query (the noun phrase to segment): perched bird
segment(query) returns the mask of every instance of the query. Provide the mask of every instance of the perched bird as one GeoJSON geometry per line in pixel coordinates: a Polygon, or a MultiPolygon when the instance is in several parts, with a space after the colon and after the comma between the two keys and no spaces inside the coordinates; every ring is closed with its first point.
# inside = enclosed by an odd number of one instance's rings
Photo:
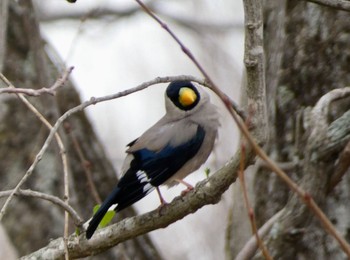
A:
{"type": "Polygon", "coordinates": [[[162,205],[164,202],[157,186],[164,184],[170,186],[180,183],[185,184],[189,189],[194,188],[182,180],[186,176],[199,168],[207,159],[212,150],[216,138],[219,125],[219,115],[214,105],[210,102],[209,95],[198,85],[189,81],[175,81],[170,83],[165,92],[165,101],[166,113],[160,120],[137,139],[130,143],[126,151],[127,155],[125,159],[122,171],[123,175],[117,185],[112,192],[106,199],[90,221],[86,233],[86,238],[90,239],[107,211],[111,208],[117,212],[131,205],[144,197],[149,193],[155,189],[158,191],[162,205]]]}

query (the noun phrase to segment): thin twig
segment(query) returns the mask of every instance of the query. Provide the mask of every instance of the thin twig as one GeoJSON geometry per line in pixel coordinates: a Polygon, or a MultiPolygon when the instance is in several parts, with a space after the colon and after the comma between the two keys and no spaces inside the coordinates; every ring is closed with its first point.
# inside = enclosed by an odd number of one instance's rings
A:
{"type": "MultiPolygon", "coordinates": [[[[31,197],[49,201],[50,202],[58,206],[64,210],[65,211],[69,213],[73,220],[75,225],[78,227],[81,227],[83,223],[82,219],[76,211],[68,204],[59,198],[55,196],[48,194],[32,190],[27,189],[25,190],[19,189],[16,193],[15,191],[15,196],[20,196],[31,197]]],[[[6,191],[0,191],[0,197],[7,197],[11,195],[13,191],[14,190],[8,190],[6,191]]]]}
{"type": "Polygon", "coordinates": [[[91,162],[86,159],[84,155],[78,140],[77,139],[72,132],[70,123],[67,122],[63,124],[66,132],[71,139],[74,148],[78,156],[85,173],[88,183],[88,185],[93,196],[97,204],[101,204],[102,202],[101,198],[94,183],[92,176],[91,167],[91,162]]]}
{"type": "Polygon", "coordinates": [[[253,139],[245,125],[240,122],[236,115],[232,115],[235,117],[235,120],[244,136],[248,139],[249,143],[252,145],[254,150],[258,156],[262,159],[269,165],[271,170],[277,174],[288,186],[293,192],[297,194],[314,213],[318,218],[324,226],[329,233],[337,240],[343,249],[346,254],[350,257],[350,249],[349,245],[346,241],[338,232],[334,226],[323,212],[318,206],[313,199],[310,194],[306,192],[302,189],[294,182],[292,180],[285,172],[281,170],[275,162],[271,159],[268,156],[253,139]]]}
{"type": "MultiPolygon", "coordinates": [[[[294,170],[299,164],[302,164],[302,162],[301,160],[297,162],[290,161],[284,162],[277,162],[276,160],[276,164],[278,165],[278,167],[287,172],[290,171],[294,170]]],[[[270,169],[268,164],[264,161],[260,159],[257,159],[256,164],[255,164],[257,169],[263,168],[267,169],[266,168],[270,169]]]]}
{"type": "MultiPolygon", "coordinates": [[[[256,254],[256,250],[258,249],[258,245],[255,236],[252,236],[246,243],[242,249],[240,251],[235,258],[235,260],[243,260],[252,259],[255,254],[256,254]]],[[[258,234],[261,238],[265,237],[274,224],[276,223],[278,219],[282,214],[284,210],[281,210],[273,216],[258,230],[258,234]]]]}
{"type": "MultiPolygon", "coordinates": [[[[38,160],[34,160],[37,162],[31,166],[13,190],[13,192],[7,199],[0,212],[0,221],[1,221],[6,211],[8,206],[14,195],[19,189],[23,183],[27,180],[33,171],[36,165],[41,159],[42,158],[38,158],[38,160]]],[[[49,130],[53,127],[51,125],[44,117],[22,94],[17,94],[19,98],[38,118],[49,130]]],[[[64,146],[62,140],[59,135],[55,132],[55,137],[57,141],[59,147],[62,160],[63,164],[63,168],[64,172],[68,171],[64,146]]],[[[15,88],[9,80],[1,73],[0,74],[0,78],[11,88],[15,88]]]]}
{"type": "Polygon", "coordinates": [[[61,77],[57,79],[57,80],[51,87],[47,88],[36,89],[20,88],[11,87],[8,81],[3,74],[0,74],[0,78],[10,87],[4,88],[0,88],[0,94],[6,93],[23,94],[29,96],[40,96],[43,94],[55,95],[58,88],[64,85],[73,69],[73,67],[70,67],[65,71],[61,77]]]}
{"type": "MultiPolygon", "coordinates": [[[[59,148],[62,162],[63,166],[64,182],[64,200],[68,205],[69,198],[68,169],[67,156],[66,158],[65,148],[62,139],[56,131],[55,136],[59,148]]],[[[0,212],[0,222],[6,211],[8,206],[12,199],[14,195],[19,189],[23,183],[27,180],[33,171],[35,166],[30,168],[22,178],[7,199],[0,212]]],[[[40,112],[25,98],[23,94],[17,93],[17,95],[22,102],[28,107],[49,130],[51,130],[52,126],[40,112]]],[[[52,93],[55,93],[56,89],[63,85],[66,80],[67,80],[69,75],[73,69],[71,66],[63,75],[63,76],[58,79],[51,88],[52,93]]],[[[64,234],[65,242],[68,238],[69,232],[68,233],[69,215],[65,210],[65,221],[64,234]]],[[[10,89],[16,89],[12,84],[4,75],[0,73],[1,79],[7,84],[10,89]]],[[[66,251],[66,257],[68,260],[68,251],[67,242],[65,243],[66,251]]]]}
{"type": "Polygon", "coordinates": [[[248,212],[248,214],[250,221],[253,234],[255,237],[261,251],[265,258],[265,259],[272,260],[272,258],[268,252],[268,251],[266,247],[260,237],[258,233],[257,227],[255,219],[255,215],[249,201],[248,194],[246,187],[245,176],[244,178],[245,160],[245,148],[244,141],[243,139],[241,146],[241,151],[242,149],[241,156],[239,175],[238,174],[239,178],[243,195],[245,206],[248,212]]]}
{"type": "Polygon", "coordinates": [[[244,115],[237,105],[231,100],[228,97],[228,96],[221,91],[219,89],[209,75],[195,57],[192,53],[183,43],[169,27],[166,23],[165,23],[152,12],[143,2],[139,0],[135,0],[143,9],[146,13],[154,19],[162,28],[168,32],[170,36],[174,39],[181,48],[181,49],[190,59],[196,66],[200,71],[205,78],[207,82],[207,86],[219,96],[226,106],[233,108],[233,110],[235,110],[237,114],[239,114],[242,119],[244,119],[244,115]]]}

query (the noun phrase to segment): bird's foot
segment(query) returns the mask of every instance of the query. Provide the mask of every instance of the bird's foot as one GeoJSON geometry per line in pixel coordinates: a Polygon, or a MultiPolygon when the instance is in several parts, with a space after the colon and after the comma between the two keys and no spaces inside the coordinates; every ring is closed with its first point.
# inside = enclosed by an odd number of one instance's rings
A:
{"type": "Polygon", "coordinates": [[[162,210],[169,204],[164,200],[162,201],[161,202],[161,206],[160,204],[157,210],[159,215],[162,215],[162,210]]]}
{"type": "Polygon", "coordinates": [[[166,200],[163,199],[163,197],[160,197],[160,201],[161,205],[159,206],[160,208],[165,206],[169,204],[166,200]]]}
{"type": "Polygon", "coordinates": [[[182,197],[186,195],[186,194],[194,189],[194,187],[190,184],[180,179],[176,179],[174,180],[186,186],[187,188],[187,189],[182,191],[181,194],[182,197]]]}
{"type": "Polygon", "coordinates": [[[181,196],[183,197],[184,196],[189,192],[193,190],[194,188],[192,185],[191,187],[187,187],[187,189],[186,189],[181,192],[181,196]]]}
{"type": "Polygon", "coordinates": [[[163,198],[159,189],[159,187],[156,187],[156,190],[158,194],[160,201],[161,204],[158,208],[158,212],[161,216],[161,212],[163,208],[167,205],[168,205],[167,201],[163,198]]]}

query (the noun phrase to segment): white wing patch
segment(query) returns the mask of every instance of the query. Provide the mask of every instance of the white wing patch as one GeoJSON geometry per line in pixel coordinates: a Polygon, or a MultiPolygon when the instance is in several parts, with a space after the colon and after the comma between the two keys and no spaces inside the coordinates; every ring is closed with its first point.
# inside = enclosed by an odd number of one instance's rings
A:
{"type": "Polygon", "coordinates": [[[146,173],[147,172],[142,171],[138,171],[136,174],[137,177],[140,182],[140,183],[147,182],[149,183],[151,181],[148,177],[146,173]]]}
{"type": "Polygon", "coordinates": [[[155,189],[155,187],[150,183],[151,179],[148,176],[146,172],[142,171],[138,171],[136,174],[137,177],[140,183],[142,183],[146,182],[146,183],[143,188],[143,191],[145,194],[146,195],[155,189]]]}
{"type": "Polygon", "coordinates": [[[143,191],[145,194],[145,196],[155,189],[155,187],[149,183],[148,183],[144,186],[143,191]]]}
{"type": "Polygon", "coordinates": [[[108,211],[116,210],[116,209],[118,205],[117,202],[116,204],[112,204],[109,208],[108,211]]]}

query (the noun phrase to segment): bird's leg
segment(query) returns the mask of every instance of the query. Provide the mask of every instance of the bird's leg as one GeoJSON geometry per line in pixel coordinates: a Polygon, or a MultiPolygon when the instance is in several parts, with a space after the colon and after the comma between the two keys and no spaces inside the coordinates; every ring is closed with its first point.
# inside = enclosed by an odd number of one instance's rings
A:
{"type": "Polygon", "coordinates": [[[166,205],[168,204],[162,196],[159,188],[160,187],[156,187],[156,190],[158,194],[160,201],[161,204],[160,207],[161,208],[166,205]]]}
{"type": "Polygon", "coordinates": [[[158,208],[158,212],[161,216],[162,214],[162,210],[164,206],[168,204],[162,196],[160,191],[159,187],[156,187],[156,190],[158,194],[160,201],[161,204],[158,208]]]}
{"type": "Polygon", "coordinates": [[[186,186],[187,188],[187,189],[182,191],[181,194],[181,196],[184,196],[189,192],[195,188],[190,184],[181,179],[176,179],[174,180],[186,186]]]}

